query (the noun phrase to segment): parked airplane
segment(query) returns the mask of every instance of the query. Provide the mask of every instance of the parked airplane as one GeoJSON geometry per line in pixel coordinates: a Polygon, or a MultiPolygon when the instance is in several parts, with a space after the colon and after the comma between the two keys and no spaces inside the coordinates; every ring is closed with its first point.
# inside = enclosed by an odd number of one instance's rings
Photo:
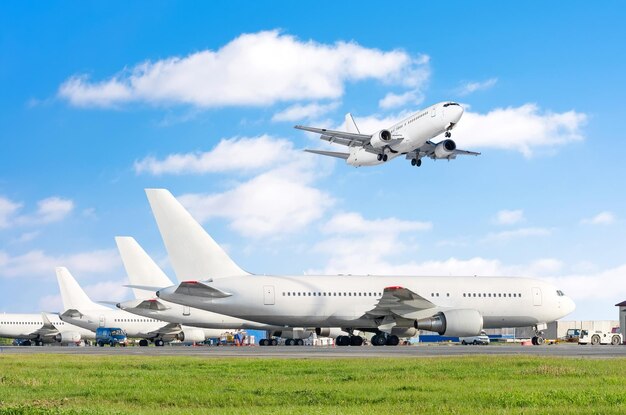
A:
{"type": "MultiPolygon", "coordinates": [[[[250,275],[233,262],[224,251],[180,203],[166,190],[156,190],[148,189],[146,192],[154,215],[160,230],[176,275],[179,281],[200,275],[204,278],[219,278],[237,275],[250,275]],[[160,193],[163,197],[151,197],[155,193],[160,193]]],[[[302,339],[307,339],[313,332],[312,328],[305,326],[290,326],[280,323],[271,331],[271,335],[288,339],[284,342],[288,345],[292,344],[303,345],[302,339]]],[[[326,337],[334,337],[348,334],[337,328],[321,331],[316,334],[326,337]]],[[[263,323],[255,322],[258,326],[263,323]]]]}
{"type": "Polygon", "coordinates": [[[223,330],[212,330],[195,328],[173,323],[168,324],[152,318],[142,317],[120,310],[115,310],[92,301],[87,295],[67,269],[59,266],[56,270],[58,281],[65,310],[60,316],[61,320],[95,332],[98,327],[111,327],[124,329],[129,338],[140,338],[140,346],[148,346],[148,340],[154,342],[155,346],[163,346],[165,342],[176,340],[188,342],[201,342],[209,338],[220,336],[223,330]]]}
{"type": "Polygon", "coordinates": [[[545,329],[547,323],[558,319],[572,312],[575,306],[571,299],[548,283],[531,278],[489,277],[330,276],[277,276],[253,275],[244,272],[223,252],[221,265],[225,271],[220,275],[209,275],[193,269],[193,265],[212,257],[212,261],[221,261],[214,254],[187,249],[188,241],[198,238],[198,224],[190,224],[189,219],[181,220],[179,203],[166,189],[147,189],[147,193],[170,257],[173,263],[187,263],[189,271],[183,275],[189,280],[156,292],[159,298],[176,303],[264,323],[297,327],[315,327],[321,331],[331,327],[339,327],[352,335],[337,339],[337,345],[361,345],[363,339],[352,334],[358,331],[374,332],[373,345],[397,345],[400,337],[409,336],[417,330],[426,330],[449,336],[475,336],[484,328],[498,328],[534,326],[536,334],[532,343],[542,344],[541,330],[545,329]]]}
{"type": "Polygon", "coordinates": [[[0,315],[0,337],[25,340],[21,344],[25,346],[29,346],[33,344],[40,346],[46,343],[58,343],[62,344],[79,343],[83,340],[94,340],[95,336],[94,332],[70,324],[60,320],[59,315],[49,315],[45,313],[35,314],[10,314],[4,313],[0,315]]]}
{"type": "Polygon", "coordinates": [[[417,112],[388,128],[380,130],[372,134],[361,133],[350,113],[345,116],[346,131],[338,131],[298,125],[294,128],[321,134],[320,139],[330,142],[348,146],[349,153],[306,149],[307,152],[341,158],[354,167],[377,165],[404,154],[413,166],[421,166],[423,156],[433,159],[453,159],[460,155],[480,155],[480,153],[457,149],[456,144],[451,138],[451,131],[459,121],[463,113],[463,108],[456,102],[442,102],[417,112]],[[443,133],[446,138],[442,141],[436,143],[430,140],[443,133]]]}

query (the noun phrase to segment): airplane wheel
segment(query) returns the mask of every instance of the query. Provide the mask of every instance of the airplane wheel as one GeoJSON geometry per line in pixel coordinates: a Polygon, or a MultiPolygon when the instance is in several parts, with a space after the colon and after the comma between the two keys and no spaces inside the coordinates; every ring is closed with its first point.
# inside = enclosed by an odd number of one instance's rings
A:
{"type": "Polygon", "coordinates": [[[545,339],[543,337],[539,336],[537,338],[536,344],[539,345],[543,345],[545,341],[545,339]]]}
{"type": "Polygon", "coordinates": [[[375,346],[384,346],[386,343],[386,338],[384,335],[380,334],[381,335],[376,335],[372,337],[372,344],[375,346]]]}
{"type": "Polygon", "coordinates": [[[417,160],[416,159],[412,159],[411,161],[411,165],[414,166],[418,165],[417,164],[417,160]]]}
{"type": "Polygon", "coordinates": [[[363,338],[360,336],[352,336],[350,339],[350,345],[353,346],[362,346],[363,342],[363,338]]]}
{"type": "Polygon", "coordinates": [[[461,345],[467,345],[467,343],[464,339],[461,343],[463,344],[461,345]]]}
{"type": "Polygon", "coordinates": [[[450,138],[451,136],[451,132],[447,131],[445,134],[446,139],[447,138],[450,138]]]}
{"type": "Polygon", "coordinates": [[[286,346],[290,346],[294,345],[294,340],[290,339],[286,339],[285,344],[286,346]]]}
{"type": "Polygon", "coordinates": [[[378,154],[377,156],[377,160],[380,161],[382,161],[383,157],[383,156],[382,154],[378,154]]]}
{"type": "Polygon", "coordinates": [[[386,344],[388,346],[397,346],[399,343],[399,337],[395,335],[391,335],[387,337],[386,344]]]}
{"type": "Polygon", "coordinates": [[[270,346],[277,346],[278,344],[278,343],[277,339],[272,339],[270,344],[272,345],[270,346]]]}
{"type": "Polygon", "coordinates": [[[296,344],[299,346],[303,346],[304,344],[304,343],[303,339],[298,339],[296,344]]]}
{"type": "Polygon", "coordinates": [[[139,346],[142,347],[147,347],[148,345],[148,341],[145,339],[141,339],[139,342],[139,346]]]}
{"type": "Polygon", "coordinates": [[[382,156],[382,161],[385,162],[388,160],[388,156],[389,155],[385,154],[383,155],[382,156]]]}
{"type": "Polygon", "coordinates": [[[420,160],[419,158],[416,162],[416,166],[419,167],[421,166],[422,162],[421,158],[420,160]]]}
{"type": "Polygon", "coordinates": [[[267,341],[266,339],[262,339],[259,341],[259,345],[262,346],[267,346],[267,341]]]}

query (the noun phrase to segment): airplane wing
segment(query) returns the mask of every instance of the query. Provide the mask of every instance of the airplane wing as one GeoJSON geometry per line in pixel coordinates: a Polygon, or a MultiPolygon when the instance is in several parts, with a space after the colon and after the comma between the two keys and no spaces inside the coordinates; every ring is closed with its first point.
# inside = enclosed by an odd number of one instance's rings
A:
{"type": "Polygon", "coordinates": [[[328,151],[318,150],[305,149],[304,151],[306,152],[323,155],[328,156],[335,157],[343,159],[347,159],[349,157],[349,153],[337,152],[328,151]]]}
{"type": "Polygon", "coordinates": [[[43,324],[40,328],[30,333],[30,336],[36,338],[52,337],[59,333],[59,331],[56,326],[53,325],[45,313],[41,313],[43,324]]]}
{"type": "Polygon", "coordinates": [[[140,333],[138,337],[150,338],[148,339],[156,338],[160,338],[171,339],[176,337],[176,335],[182,331],[182,326],[177,323],[169,323],[155,330],[145,333],[140,333]]]}
{"type": "Polygon", "coordinates": [[[372,310],[366,312],[365,317],[377,320],[378,327],[381,331],[388,332],[396,325],[398,320],[413,320],[415,313],[436,307],[436,305],[411,290],[397,286],[385,288],[382,296],[376,305],[372,310]]]}
{"type": "MultiPolygon", "coordinates": [[[[435,153],[435,149],[438,144],[431,141],[427,141],[424,145],[413,151],[406,154],[406,158],[409,159],[427,157],[434,159],[436,158],[435,153]]],[[[476,152],[458,149],[455,149],[452,153],[447,159],[455,159],[459,155],[468,155],[477,156],[482,154],[480,152],[476,152]]]]}

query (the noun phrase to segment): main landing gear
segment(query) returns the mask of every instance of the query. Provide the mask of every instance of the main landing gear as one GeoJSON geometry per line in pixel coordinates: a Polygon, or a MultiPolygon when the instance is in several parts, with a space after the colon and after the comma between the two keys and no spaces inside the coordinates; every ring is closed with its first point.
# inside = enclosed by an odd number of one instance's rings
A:
{"type": "Polygon", "coordinates": [[[335,345],[338,346],[362,346],[363,344],[363,339],[361,336],[353,335],[351,336],[338,336],[335,340],[335,345]]]}
{"type": "Polygon", "coordinates": [[[386,154],[378,154],[377,156],[377,160],[380,161],[386,162],[388,159],[388,155],[386,154]]]}
{"type": "Polygon", "coordinates": [[[303,346],[304,344],[304,340],[302,339],[286,339],[285,341],[285,345],[288,346],[296,345],[297,346],[303,346]]]}
{"type": "Polygon", "coordinates": [[[383,333],[380,333],[373,336],[371,341],[374,346],[397,346],[399,343],[399,337],[395,335],[387,335],[383,333]]]}
{"type": "Polygon", "coordinates": [[[422,161],[421,159],[417,159],[413,158],[415,159],[411,159],[411,165],[414,166],[420,167],[422,163],[422,161]]]}
{"type": "Polygon", "coordinates": [[[277,346],[278,344],[278,340],[276,339],[261,339],[259,343],[260,346],[277,346]]]}

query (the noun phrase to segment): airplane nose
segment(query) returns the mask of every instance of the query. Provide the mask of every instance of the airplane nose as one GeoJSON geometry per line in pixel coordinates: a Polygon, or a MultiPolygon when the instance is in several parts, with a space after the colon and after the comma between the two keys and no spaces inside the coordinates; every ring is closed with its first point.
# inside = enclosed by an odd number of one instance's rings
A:
{"type": "Polygon", "coordinates": [[[460,106],[455,106],[455,112],[456,110],[455,119],[455,123],[458,123],[464,112],[464,108],[459,105],[460,106]]]}
{"type": "Polygon", "coordinates": [[[567,297],[564,300],[563,308],[567,315],[575,311],[576,307],[575,303],[574,302],[571,298],[567,297]]]}

